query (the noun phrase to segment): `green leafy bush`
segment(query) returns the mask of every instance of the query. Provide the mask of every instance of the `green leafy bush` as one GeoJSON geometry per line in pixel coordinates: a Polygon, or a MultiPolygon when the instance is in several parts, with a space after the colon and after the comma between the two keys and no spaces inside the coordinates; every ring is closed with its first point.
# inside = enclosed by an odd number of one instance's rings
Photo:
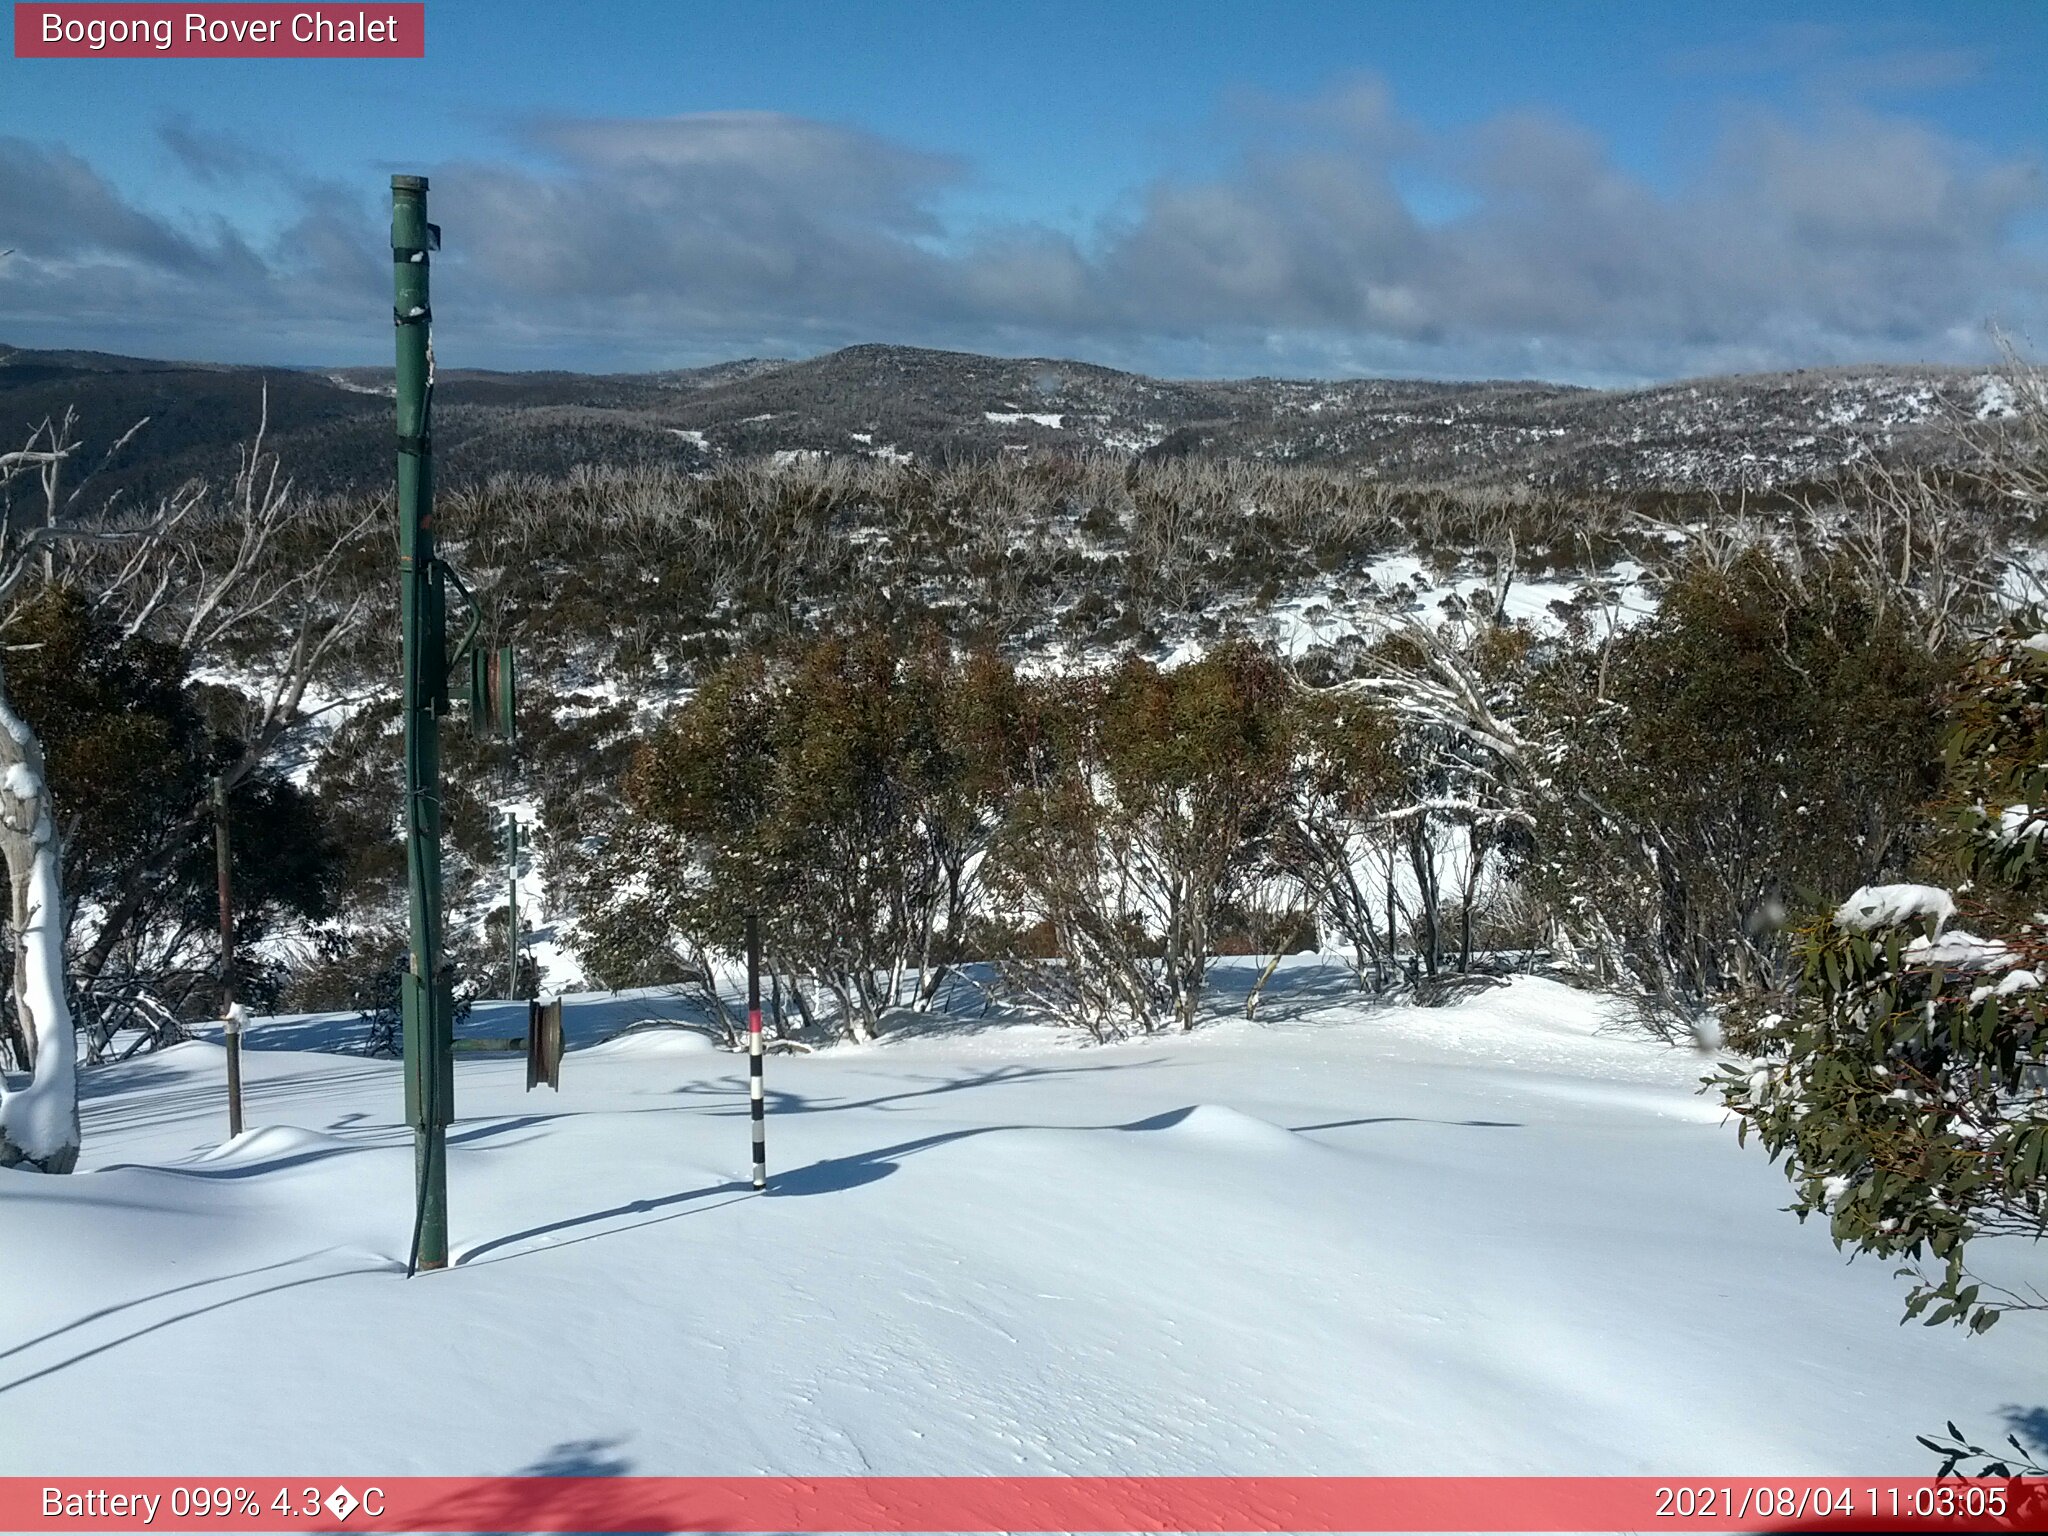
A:
{"type": "Polygon", "coordinates": [[[2041,981],[2048,973],[2048,919],[2036,909],[2047,874],[2040,846],[2048,815],[2048,643],[2029,625],[2004,633],[1971,666],[1954,702],[1942,796],[1949,831],[1934,865],[1958,890],[1912,884],[1868,887],[1798,931],[1801,982],[1789,1010],[1750,1023],[1760,1060],[1724,1066],[1715,1080],[1743,1135],[1755,1134],[1797,1187],[1796,1215],[1826,1214],[1836,1245],[1907,1262],[1908,1316],[1986,1329],[2003,1309],[2048,1307],[2048,1298],[1993,1285],[1970,1269],[1970,1244],[1992,1236],[2040,1237],[2048,1220],[2048,1046],[2041,981]]]}

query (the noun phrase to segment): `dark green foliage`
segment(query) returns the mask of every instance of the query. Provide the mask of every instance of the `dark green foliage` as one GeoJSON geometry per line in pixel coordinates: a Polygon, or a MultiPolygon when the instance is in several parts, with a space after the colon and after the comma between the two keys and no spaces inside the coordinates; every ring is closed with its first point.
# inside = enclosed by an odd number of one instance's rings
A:
{"type": "MultiPolygon", "coordinates": [[[[324,816],[344,851],[342,877],[345,901],[361,915],[390,908],[404,899],[406,868],[402,818],[404,791],[398,708],[394,700],[370,702],[347,718],[324,743],[311,780],[324,816]]],[[[446,732],[451,744],[457,733],[446,732]]]]}
{"type": "MultiPolygon", "coordinates": [[[[578,910],[577,945],[586,979],[591,985],[610,990],[677,985],[700,973],[696,960],[694,892],[702,878],[683,839],[643,814],[620,815],[604,835],[601,850],[583,863],[572,889],[578,910]]],[[[718,936],[730,945],[729,932],[718,936]]]]}
{"type": "Polygon", "coordinates": [[[1385,987],[1394,974],[1392,906],[1386,875],[1397,833],[1389,819],[1404,802],[1410,781],[1400,753],[1396,722],[1380,702],[1354,694],[1304,691],[1295,704],[1298,747],[1286,781],[1272,851],[1274,863],[1302,892],[1325,930],[1348,950],[1361,985],[1385,987]]]}
{"type": "MultiPolygon", "coordinates": [[[[1280,463],[1198,459],[1134,465],[1120,458],[1051,456],[894,464],[850,457],[690,466],[585,466],[554,480],[508,474],[444,486],[438,505],[448,541],[474,569],[491,571],[491,602],[519,616],[528,676],[571,676],[595,666],[611,680],[695,681],[748,648],[800,639],[828,628],[936,626],[957,645],[1162,647],[1169,639],[1237,634],[1267,606],[1318,591],[1335,604],[1361,595],[1369,563],[1386,552],[1427,546],[1443,565],[1498,566],[1509,547],[1541,552],[1531,567],[1650,552],[1619,497],[1388,485],[1374,475],[1280,463]]],[[[366,561],[348,579],[383,583],[382,547],[366,540],[366,561]]],[[[321,513],[331,526],[348,512],[336,504],[321,513]]]]}
{"type": "Polygon", "coordinates": [[[1966,1438],[1954,1422],[1945,1425],[1947,1439],[1916,1435],[1918,1443],[1944,1458],[1936,1478],[1948,1478],[1967,1465],[1965,1476],[2006,1479],[2048,1477],[2048,1466],[2039,1450],[2030,1450],[2016,1435],[2008,1434],[2005,1442],[2013,1449],[2010,1455],[2001,1447],[1985,1448],[1966,1438]]]}
{"type": "MultiPolygon", "coordinates": [[[[1058,757],[1057,691],[1011,690],[1011,715],[1036,715],[1043,737],[999,745],[985,786],[954,791],[949,753],[848,745],[961,730],[873,707],[873,667],[792,681],[806,652],[838,636],[922,634],[952,655],[1042,656],[1054,641],[1075,647],[1087,667],[1192,641],[1213,654],[1284,604],[1342,619],[1373,603],[1379,556],[1413,550],[1446,574],[1553,575],[1666,552],[1631,508],[1711,522],[1717,509],[1695,498],[1399,479],[1427,458],[1376,455],[1351,425],[1314,448],[1321,465],[1224,457],[1274,426],[1316,427],[1298,390],[1242,432],[1228,419],[1250,396],[1175,387],[1210,451],[1147,461],[1040,453],[1063,434],[1022,421],[993,434],[1032,444],[1030,452],[889,462],[852,451],[776,464],[718,456],[816,427],[874,432],[836,416],[885,390],[935,439],[948,431],[962,383],[1012,394],[1039,387],[1021,363],[859,348],[787,376],[747,369],[704,381],[773,420],[744,426],[689,414],[711,398],[677,381],[445,377],[443,535],[519,648],[537,699],[516,766],[450,732],[447,747],[448,877],[460,928],[475,928],[500,894],[489,800],[539,798],[534,846],[594,978],[650,982],[701,973],[700,944],[728,945],[739,907],[775,900],[807,915],[806,954],[864,932],[927,979],[966,947],[969,920],[1015,931],[1026,949],[1057,949],[1040,915],[975,913],[926,926],[923,911],[953,902],[948,861],[1019,806],[1016,785],[1074,817],[1076,845],[1129,836],[1127,790],[1172,768],[1154,747],[1124,752],[1108,733],[1077,742],[1105,771],[1093,808],[1034,774],[1058,757]],[[788,737],[765,756],[784,787],[752,826],[782,862],[772,892],[752,863],[720,886],[732,899],[678,927],[679,897],[703,884],[710,831],[618,814],[636,709],[576,694],[595,677],[651,714],[726,667],[763,665],[762,688],[806,691],[802,709],[847,727],[829,747],[788,737]],[[917,796],[952,809],[932,820],[931,847],[871,882],[792,872],[806,859],[827,872],[904,820],[917,796]],[[715,438],[718,455],[681,446],[660,411],[715,438]],[[499,411],[515,403],[540,432],[524,443],[499,411]],[[572,438],[607,448],[561,468],[572,438]],[[666,438],[674,456],[641,453],[646,437],[666,438]],[[839,789],[790,793],[800,774],[839,789]]],[[[1807,563],[1795,575],[1827,588],[1789,601],[1736,567],[1686,575],[1648,634],[1604,653],[1587,620],[1562,643],[1537,646],[1475,604],[1460,622],[1517,653],[1464,658],[1488,697],[1529,732],[1526,762],[1491,761],[1404,718],[1305,785],[1312,813],[1370,831],[1374,858],[1428,874],[1418,899],[1351,889],[1282,840],[1303,808],[1249,817],[1224,886],[1277,877],[1309,886],[1321,932],[1346,936],[1362,973],[1387,978],[1390,945],[1434,968],[1487,943],[1540,942],[1592,921],[1598,974],[1701,997],[1774,980],[1778,947],[1768,915],[1802,881],[1819,889],[1845,846],[1889,869],[1911,849],[1912,831],[1848,825],[1842,807],[1893,807],[1898,786],[1875,773],[1780,772],[1771,731],[1788,722],[1799,764],[1829,759],[1827,708],[1800,715],[1802,687],[1852,718],[1832,760],[1870,765],[1875,744],[1910,738],[1916,678],[1863,665],[1890,641],[1820,643],[1856,628],[1849,589],[1807,563]],[[1758,618],[1806,614],[1783,635],[1781,664],[1758,618]],[[1817,830],[1795,820],[1800,802],[1825,811],[1817,830]],[[1761,858],[1773,838],[1814,846],[1761,858]]],[[[313,783],[348,864],[344,904],[356,922],[394,913],[404,886],[391,711],[372,702],[333,733],[313,783]]],[[[384,609],[391,581],[387,499],[305,501],[279,535],[273,558],[307,564],[337,538],[348,546],[327,598],[384,609]]],[[[1547,407],[1522,388],[1417,386],[1412,398],[1490,432],[1498,412],[1547,407]]],[[[346,691],[373,690],[394,671],[390,625],[371,625],[338,657],[346,691]]],[[[1179,951],[1174,920],[1136,912],[1104,925],[1108,938],[1151,961],[1179,951]]],[[[263,666],[289,638],[279,618],[244,628],[212,664],[263,666]]],[[[1210,946],[1258,943],[1249,914],[1300,899],[1276,892],[1224,896],[1247,914],[1238,933],[1207,928],[1210,946]]],[[[237,523],[216,510],[188,529],[215,565],[233,554],[237,523]]],[[[345,391],[330,447],[341,449],[385,401],[345,391]]],[[[1356,639],[1318,665],[1319,682],[1387,660],[1356,639]]],[[[290,389],[271,425],[288,437],[306,423],[290,389]]],[[[706,744],[746,735],[704,703],[706,744]]],[[[676,785],[681,803],[734,791],[714,778],[676,785]]],[[[1058,387],[1116,392],[1118,378],[1074,375],[1058,387]]],[[[1411,396],[1367,385],[1344,408],[1411,396]]],[[[1876,764],[1911,777],[1910,751],[1876,764]]],[[[1877,629],[1906,622],[1873,603],[1877,629]]],[[[1449,439],[1426,411],[1419,433],[1449,439]]],[[[1772,518],[1804,515],[1781,497],[1772,518]]]]}
{"type": "Polygon", "coordinates": [[[2048,932],[2038,914],[2041,763],[2048,758],[2048,657],[2028,641],[2032,626],[2008,634],[1972,666],[1956,698],[1942,797],[1952,816],[1931,868],[1972,876],[1960,905],[1967,927],[1949,928],[1945,896],[1929,895],[1895,918],[1860,919],[1850,907],[1801,929],[1799,992],[1785,1014],[1754,1026],[1765,1056],[1756,1066],[1728,1066],[1717,1080],[1725,1101],[1785,1169],[1798,1191],[1794,1212],[1827,1214],[1836,1244],[1910,1262],[1907,1316],[1986,1329],[2003,1307],[2045,1304],[1989,1285],[1967,1267],[1968,1244],[1985,1235],[2041,1237],[2048,1214],[2048,1041],[2038,977],[2048,973],[2048,932]]]}
{"type": "Polygon", "coordinates": [[[1000,898],[1048,940],[1060,963],[1014,965],[1010,981],[1029,995],[1100,1037],[1177,1022],[1192,1029],[1217,941],[1216,923],[1259,870],[1279,815],[1281,791],[1298,749],[1293,683],[1270,652],[1232,644],[1170,672],[1129,656],[1104,678],[1069,678],[1033,686],[1020,699],[1019,751],[991,877],[1000,898]]]}
{"type": "Polygon", "coordinates": [[[973,897],[972,866],[992,826],[1011,678],[1007,667],[989,657],[957,662],[934,634],[903,646],[880,630],[800,646],[782,660],[746,657],[716,672],[636,758],[626,780],[627,801],[650,825],[620,849],[643,873],[617,882],[599,920],[608,975],[628,975],[648,967],[698,967],[706,950],[734,951],[745,915],[758,912],[773,963],[816,978],[836,998],[847,1029],[864,1038],[898,1002],[927,1006],[962,935],[973,897]]]}
{"type": "Polygon", "coordinates": [[[185,685],[185,658],[174,648],[145,638],[123,639],[78,591],[56,586],[17,607],[7,628],[9,691],[17,708],[40,734],[51,784],[61,787],[60,811],[69,820],[66,872],[70,900],[105,901],[114,895],[126,871],[156,848],[166,820],[177,820],[204,795],[209,771],[207,733],[185,685]]]}
{"type": "MultiPolygon", "coordinates": [[[[403,764],[399,712],[394,700],[383,699],[362,706],[330,735],[321,750],[310,782],[343,850],[342,886],[347,904],[360,912],[387,915],[404,906],[406,869],[401,809],[403,802],[403,764]]],[[[474,740],[467,731],[443,727],[444,771],[441,798],[444,880],[458,903],[474,884],[498,878],[504,864],[496,842],[500,817],[486,797],[511,787],[510,762],[501,744],[474,740]]],[[[544,709],[528,709],[528,718],[543,716],[544,709]]]]}
{"type": "MultiPolygon", "coordinates": [[[[254,1011],[275,1006],[286,974],[284,961],[257,953],[256,941],[285,927],[326,921],[337,915],[343,854],[316,801],[309,793],[282,779],[251,774],[229,793],[230,842],[237,953],[236,978],[238,999],[254,1011]]],[[[216,931],[218,926],[217,867],[210,826],[195,841],[176,871],[172,888],[183,896],[179,917],[194,929],[216,931]]]]}
{"type": "MultiPolygon", "coordinates": [[[[372,1056],[400,1055],[400,1004],[402,976],[410,964],[410,936],[403,924],[385,924],[340,934],[324,934],[317,942],[317,959],[297,972],[284,989],[279,1003],[285,1011],[312,1013],[353,1012],[358,1016],[357,1048],[372,1056]]],[[[452,1020],[458,1026],[467,1020],[475,997],[482,995],[483,957],[477,947],[457,941],[448,945],[447,956],[457,975],[456,1009],[452,1020]]]]}
{"type": "MultiPolygon", "coordinates": [[[[190,1015],[219,1007],[210,976],[219,919],[210,780],[243,753],[231,720],[207,687],[187,683],[187,658],[174,646],[123,633],[79,591],[57,585],[15,608],[8,623],[8,686],[16,706],[39,733],[64,826],[67,897],[74,915],[81,905],[96,913],[95,933],[74,968],[75,985],[126,988],[146,976],[164,1007],[190,1015]]],[[[288,782],[258,772],[242,777],[230,790],[232,872],[243,999],[259,1008],[275,1000],[278,969],[248,953],[256,941],[284,925],[327,918],[335,908],[341,852],[314,799],[288,782]]]]}
{"type": "Polygon", "coordinates": [[[1594,903],[1621,917],[1629,968],[1654,991],[1697,1001],[1739,990],[1771,992],[1784,980],[1778,924],[1803,893],[1863,884],[1904,867],[1925,827],[1920,809],[1934,783],[1939,757],[1939,695],[1956,662],[1924,642],[1909,605],[1886,596],[1838,560],[1786,560],[1753,548],[1723,566],[1696,561],[1679,572],[1655,615],[1602,652],[1591,647],[1560,652],[1535,687],[1539,707],[1568,722],[1560,799],[1541,862],[1559,907],[1594,903]]]}
{"type": "Polygon", "coordinates": [[[532,955],[521,952],[516,973],[511,979],[511,991],[506,991],[509,941],[508,924],[509,907],[502,904],[491,909],[485,916],[480,944],[470,961],[473,972],[471,979],[475,995],[518,1000],[531,1000],[539,995],[540,969],[532,955]]]}
{"type": "Polygon", "coordinates": [[[287,1012],[357,1012],[365,1026],[362,1046],[369,1054],[396,1055],[398,1047],[399,978],[409,961],[409,938],[403,926],[392,925],[360,930],[344,935],[326,935],[319,941],[316,960],[298,970],[285,988],[280,1003],[287,1012]]]}

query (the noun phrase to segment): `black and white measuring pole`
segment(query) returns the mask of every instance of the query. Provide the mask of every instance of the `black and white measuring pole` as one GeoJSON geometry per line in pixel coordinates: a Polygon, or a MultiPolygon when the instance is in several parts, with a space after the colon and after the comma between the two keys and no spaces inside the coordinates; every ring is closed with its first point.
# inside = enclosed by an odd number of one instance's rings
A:
{"type": "Polygon", "coordinates": [[[746,920],[746,937],[748,977],[749,1080],[751,1112],[753,1166],[752,1179],[754,1189],[764,1190],[766,1186],[764,1081],[763,1077],[764,1045],[760,996],[760,954],[758,918],[750,914],[746,920]]]}

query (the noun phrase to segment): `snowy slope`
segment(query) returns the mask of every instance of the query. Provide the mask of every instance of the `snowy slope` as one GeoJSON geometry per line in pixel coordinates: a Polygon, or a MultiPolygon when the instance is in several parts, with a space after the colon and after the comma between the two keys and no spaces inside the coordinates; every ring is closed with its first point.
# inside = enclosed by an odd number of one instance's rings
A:
{"type": "MultiPolygon", "coordinates": [[[[247,1068],[252,1132],[224,1148],[219,1047],[199,1041],[88,1076],[86,1171],[67,1179],[0,1173],[0,1212],[16,1261],[0,1271],[0,1472],[236,1475],[629,1470],[641,1473],[1926,1473],[1914,1435],[1950,1418],[1988,1432],[2040,1400],[2039,1326],[2016,1317],[1985,1338],[1897,1326],[1900,1292],[1883,1264],[1845,1264],[1821,1231],[1791,1221],[1782,1180],[1690,1091],[1704,1059],[1602,1033],[1594,1000],[1533,979],[1446,1011],[1357,1009],[1333,967],[1291,965],[1256,1025],[1223,1018],[1191,1036],[1085,1048],[1043,1026],[961,1019],[920,1037],[769,1061],[771,1194],[748,1192],[743,1060],[688,1032],[641,1033],[571,1051],[558,1093],[524,1093],[521,1061],[461,1056],[450,1182],[456,1268],[404,1281],[412,1163],[395,1064],[301,1048],[335,1034],[317,1020],[257,1028],[247,1068]]],[[[585,1041],[650,1008],[631,999],[571,1003],[572,1038],[585,1041]]],[[[471,1033],[510,1032],[482,1009],[471,1033]]],[[[1227,964],[1222,1000],[1250,974],[1227,964]]]]}

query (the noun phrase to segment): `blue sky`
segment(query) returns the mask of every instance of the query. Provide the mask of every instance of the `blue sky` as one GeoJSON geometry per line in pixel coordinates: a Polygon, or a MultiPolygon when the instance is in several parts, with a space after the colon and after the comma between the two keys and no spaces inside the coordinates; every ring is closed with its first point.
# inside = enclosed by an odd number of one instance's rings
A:
{"type": "Polygon", "coordinates": [[[436,276],[442,352],[485,367],[645,368],[879,340],[1070,356],[1170,373],[1530,375],[1606,383],[1753,367],[1988,357],[1994,321],[2031,348],[2048,339],[2047,6],[2039,4],[1201,4],[505,3],[429,0],[425,61],[0,60],[0,248],[0,341],[271,362],[380,362],[381,189],[394,168],[428,172],[449,248],[436,276]]]}

